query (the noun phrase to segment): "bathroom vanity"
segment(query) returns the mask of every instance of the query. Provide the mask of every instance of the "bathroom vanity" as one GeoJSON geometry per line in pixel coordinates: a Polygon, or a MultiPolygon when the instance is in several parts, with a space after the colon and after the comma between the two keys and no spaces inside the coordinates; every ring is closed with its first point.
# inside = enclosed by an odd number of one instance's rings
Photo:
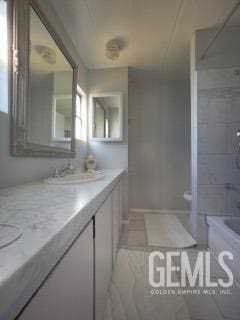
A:
{"type": "Polygon", "coordinates": [[[105,178],[91,183],[68,185],[54,185],[48,184],[43,181],[1,190],[0,194],[1,206],[0,210],[2,222],[18,224],[23,230],[23,236],[12,244],[0,250],[0,273],[1,277],[0,288],[0,296],[5,298],[0,300],[0,319],[37,320],[59,320],[94,319],[103,320],[106,305],[108,288],[114,261],[117,251],[122,215],[122,188],[123,170],[104,170],[105,178]]]}
{"type": "MultiPolygon", "coordinates": [[[[0,225],[5,228],[5,233],[0,232],[0,320],[80,320],[103,320],[109,283],[118,246],[122,216],[122,178],[124,170],[105,170],[103,174],[96,172],[84,172],[75,169],[69,164],[65,169],[54,169],[53,177],[37,182],[0,190],[0,225]],[[7,226],[10,233],[16,231],[14,237],[8,234],[7,226]]],[[[15,157],[60,158],[66,159],[75,158],[76,152],[76,135],[81,135],[83,108],[82,101],[83,93],[77,85],[78,65],[61,36],[55,29],[51,21],[39,5],[40,1],[30,0],[8,0],[9,38],[9,99],[11,126],[11,155],[15,157]]],[[[91,128],[94,134],[95,141],[123,141],[123,104],[122,93],[93,94],[93,124],[91,128]]]]}

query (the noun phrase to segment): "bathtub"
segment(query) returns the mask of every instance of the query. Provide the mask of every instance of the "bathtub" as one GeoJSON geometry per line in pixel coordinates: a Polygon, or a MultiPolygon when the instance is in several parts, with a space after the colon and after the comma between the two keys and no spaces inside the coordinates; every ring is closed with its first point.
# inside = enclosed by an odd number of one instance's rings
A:
{"type": "Polygon", "coordinates": [[[207,216],[207,222],[209,227],[208,230],[208,244],[211,251],[214,256],[217,257],[221,251],[230,251],[233,255],[233,261],[226,261],[227,264],[231,269],[233,273],[235,282],[240,286],[240,217],[220,216],[207,216]]]}

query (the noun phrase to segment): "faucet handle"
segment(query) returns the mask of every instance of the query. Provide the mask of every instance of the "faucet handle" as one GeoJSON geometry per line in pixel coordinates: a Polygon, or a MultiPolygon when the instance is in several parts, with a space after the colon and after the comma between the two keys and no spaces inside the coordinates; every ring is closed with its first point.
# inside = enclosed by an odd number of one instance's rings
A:
{"type": "Polygon", "coordinates": [[[224,186],[226,190],[234,190],[235,188],[234,184],[227,182],[227,184],[226,182],[224,186]]]}
{"type": "Polygon", "coordinates": [[[69,160],[68,159],[66,167],[65,167],[61,170],[66,174],[72,174],[74,173],[76,169],[75,170],[74,166],[71,165],[71,161],[69,160]]]}
{"type": "Polygon", "coordinates": [[[55,168],[53,171],[52,177],[55,178],[56,178],[60,177],[59,170],[55,168]]]}
{"type": "Polygon", "coordinates": [[[67,168],[69,168],[71,170],[75,170],[74,166],[72,166],[70,158],[67,162],[67,168]]]}

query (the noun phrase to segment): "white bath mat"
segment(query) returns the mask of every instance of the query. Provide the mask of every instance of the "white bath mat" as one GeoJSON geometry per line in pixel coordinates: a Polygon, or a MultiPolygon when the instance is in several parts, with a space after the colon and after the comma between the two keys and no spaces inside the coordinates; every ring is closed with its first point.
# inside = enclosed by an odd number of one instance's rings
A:
{"type": "Polygon", "coordinates": [[[196,242],[183,226],[179,220],[176,215],[148,214],[144,215],[147,234],[148,245],[151,246],[165,247],[178,248],[183,248],[190,247],[196,245],[196,242]]]}

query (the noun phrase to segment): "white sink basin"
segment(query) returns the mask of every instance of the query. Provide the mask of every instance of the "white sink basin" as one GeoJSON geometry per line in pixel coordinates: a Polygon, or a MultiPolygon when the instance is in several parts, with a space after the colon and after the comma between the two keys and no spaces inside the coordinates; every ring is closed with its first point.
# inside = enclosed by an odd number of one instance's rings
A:
{"type": "Polygon", "coordinates": [[[44,179],[45,182],[51,184],[75,184],[92,182],[103,179],[105,176],[104,174],[100,173],[96,173],[80,172],[76,172],[76,173],[64,176],[65,177],[55,178],[50,178],[44,179]]]}
{"type": "Polygon", "coordinates": [[[22,230],[19,226],[10,224],[5,224],[0,223],[0,249],[5,247],[11,244],[17,240],[22,236],[22,230]]]}

